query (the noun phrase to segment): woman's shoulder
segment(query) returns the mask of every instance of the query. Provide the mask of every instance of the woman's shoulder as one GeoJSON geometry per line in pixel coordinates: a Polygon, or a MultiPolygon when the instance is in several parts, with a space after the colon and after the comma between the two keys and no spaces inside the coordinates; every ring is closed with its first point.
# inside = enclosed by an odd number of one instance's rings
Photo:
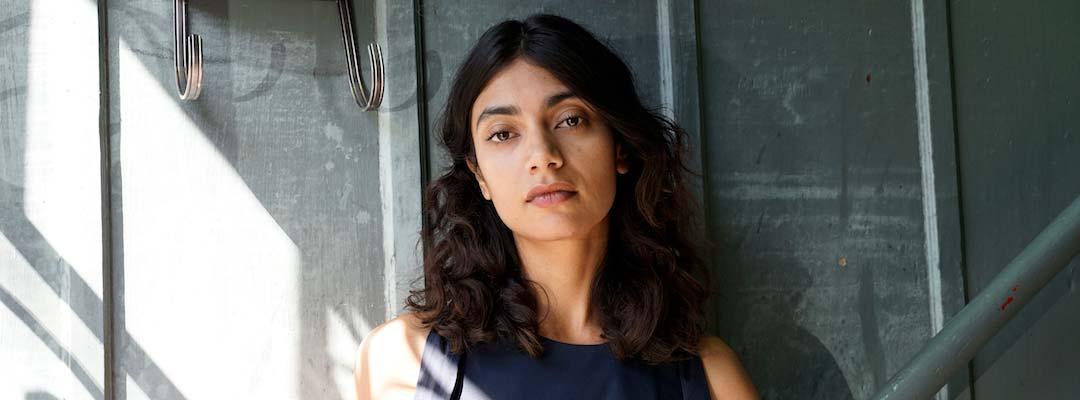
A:
{"type": "Polygon", "coordinates": [[[364,337],[359,346],[354,371],[354,378],[358,400],[373,399],[412,399],[419,375],[422,355],[430,328],[423,327],[418,316],[412,312],[406,312],[374,328],[364,337]]]}
{"type": "Polygon", "coordinates": [[[705,372],[712,398],[717,399],[758,399],[758,394],[748,375],[742,366],[735,351],[722,340],[715,336],[704,336],[699,345],[699,352],[705,372]]]}

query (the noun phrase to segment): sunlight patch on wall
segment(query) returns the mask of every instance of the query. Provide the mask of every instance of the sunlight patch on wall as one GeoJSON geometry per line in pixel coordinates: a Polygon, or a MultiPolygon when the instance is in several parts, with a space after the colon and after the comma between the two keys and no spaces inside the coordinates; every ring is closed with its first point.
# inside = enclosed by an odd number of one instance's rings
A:
{"type": "Polygon", "coordinates": [[[26,136],[12,139],[23,142],[22,149],[15,147],[14,162],[21,162],[21,179],[11,184],[23,187],[22,210],[10,204],[9,232],[0,233],[0,342],[0,374],[6,384],[0,384],[0,398],[22,398],[27,395],[47,394],[60,398],[100,398],[104,372],[103,344],[95,334],[102,326],[88,326],[82,321],[100,321],[102,285],[101,262],[101,227],[98,118],[99,94],[96,5],[88,2],[63,3],[38,1],[30,2],[27,20],[16,29],[25,29],[25,114],[0,118],[23,118],[23,131],[2,134],[26,136]],[[76,310],[94,315],[76,315],[76,310]]]}
{"type": "MultiPolygon", "coordinates": [[[[299,282],[301,261],[299,249],[270,215],[229,162],[188,115],[173,89],[172,67],[150,70],[146,67],[163,65],[158,60],[135,53],[122,38],[119,44],[119,100],[113,105],[121,110],[121,155],[123,198],[124,302],[127,331],[187,398],[281,398],[297,392],[299,377],[299,282]]],[[[139,387],[142,391],[153,394],[154,387],[139,387]]],[[[141,365],[126,365],[127,369],[139,369],[141,365]]],[[[122,358],[125,349],[117,349],[122,358]]]]}
{"type": "Polygon", "coordinates": [[[93,3],[84,1],[71,3],[35,1],[31,12],[28,33],[28,47],[24,174],[24,200],[26,216],[51,246],[88,284],[98,297],[102,297],[101,251],[99,119],[99,79],[98,75],[97,10],[93,3]]]}

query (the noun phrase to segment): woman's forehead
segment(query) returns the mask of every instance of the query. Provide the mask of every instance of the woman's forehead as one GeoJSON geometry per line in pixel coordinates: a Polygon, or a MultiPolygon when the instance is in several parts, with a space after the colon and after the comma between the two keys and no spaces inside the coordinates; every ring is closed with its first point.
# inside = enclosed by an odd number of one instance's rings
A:
{"type": "Polygon", "coordinates": [[[518,59],[500,71],[491,79],[480,93],[473,105],[473,111],[475,112],[493,105],[513,105],[520,107],[538,106],[542,107],[547,105],[546,100],[556,94],[568,91],[568,87],[547,70],[518,59]]]}

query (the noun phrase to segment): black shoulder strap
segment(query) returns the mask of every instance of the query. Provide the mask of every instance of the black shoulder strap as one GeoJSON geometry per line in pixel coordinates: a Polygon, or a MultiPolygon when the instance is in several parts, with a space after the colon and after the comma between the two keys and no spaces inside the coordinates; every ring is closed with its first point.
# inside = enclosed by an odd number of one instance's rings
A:
{"type": "Polygon", "coordinates": [[[450,352],[448,342],[441,336],[432,330],[428,335],[421,359],[420,372],[416,386],[414,400],[443,400],[448,398],[455,399],[460,397],[463,375],[463,368],[464,354],[459,355],[450,352]]]}
{"type": "Polygon", "coordinates": [[[460,355],[458,360],[457,367],[455,382],[451,395],[450,400],[460,400],[463,386],[464,366],[464,362],[467,354],[464,353],[460,355]]]}

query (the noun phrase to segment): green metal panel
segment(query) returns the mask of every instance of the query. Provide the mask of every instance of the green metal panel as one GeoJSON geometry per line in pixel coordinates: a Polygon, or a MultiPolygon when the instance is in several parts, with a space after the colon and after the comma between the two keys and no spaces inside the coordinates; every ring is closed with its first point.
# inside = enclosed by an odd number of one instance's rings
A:
{"type": "MultiPolygon", "coordinates": [[[[956,112],[969,295],[979,293],[1001,269],[1065,206],[1080,193],[1080,33],[1080,3],[1069,0],[1043,1],[1033,4],[994,0],[977,2],[950,1],[955,76],[956,112]]],[[[1076,398],[1080,393],[1080,383],[1075,379],[1080,368],[1080,343],[1075,336],[1080,327],[1080,274],[1075,260],[1023,309],[1012,322],[979,353],[974,360],[975,394],[981,399],[1045,398],[1050,399],[1076,398]]]]}
{"type": "Polygon", "coordinates": [[[868,398],[933,335],[933,306],[938,306],[945,319],[962,303],[956,206],[950,146],[930,152],[927,148],[952,142],[943,8],[929,7],[912,19],[912,2],[701,2],[698,15],[708,203],[710,232],[719,245],[714,252],[714,268],[721,284],[714,318],[723,337],[731,341],[766,398],[868,398]],[[917,74],[915,53],[927,56],[927,72],[917,74]],[[937,228],[937,238],[927,234],[927,220],[937,228]],[[927,91],[924,100],[917,97],[920,82],[927,91]],[[914,45],[921,35],[925,48],[914,45]]]}
{"type": "MultiPolygon", "coordinates": [[[[1041,232],[958,313],[944,327],[917,355],[878,392],[874,399],[905,399],[930,397],[946,384],[950,377],[969,363],[987,342],[993,337],[1016,315],[1056,276],[1080,253],[1080,197],[1078,197],[1041,232]]],[[[1038,394],[1044,395],[1051,391],[1046,388],[1025,389],[1025,395],[1038,394]]]]}
{"type": "MultiPolygon", "coordinates": [[[[928,183],[937,212],[925,217],[922,162],[917,118],[911,3],[865,5],[843,0],[794,6],[777,2],[598,2],[583,14],[577,1],[540,2],[423,2],[422,22],[429,128],[443,104],[452,74],[480,33],[496,22],[540,11],[566,15],[610,41],[636,72],[640,91],[648,103],[668,105],[660,81],[668,66],[676,72],[674,110],[677,120],[693,133],[707,180],[703,183],[711,239],[720,245],[711,253],[718,286],[712,304],[712,330],[733,345],[766,398],[867,398],[918,349],[932,333],[926,243],[931,240],[936,251],[939,304],[946,319],[963,304],[945,10],[942,5],[931,4],[920,17],[925,25],[929,110],[924,115],[932,129],[927,140],[937,151],[924,156],[937,174],[928,183]],[[928,240],[923,223],[928,220],[936,225],[938,237],[928,240]],[[665,44],[673,49],[671,58],[663,58],[665,44]],[[670,16],[668,28],[663,26],[662,9],[670,16]]],[[[435,177],[447,163],[430,135],[429,169],[435,177]]],[[[966,383],[962,378],[953,386],[957,394],[966,383]]]]}

